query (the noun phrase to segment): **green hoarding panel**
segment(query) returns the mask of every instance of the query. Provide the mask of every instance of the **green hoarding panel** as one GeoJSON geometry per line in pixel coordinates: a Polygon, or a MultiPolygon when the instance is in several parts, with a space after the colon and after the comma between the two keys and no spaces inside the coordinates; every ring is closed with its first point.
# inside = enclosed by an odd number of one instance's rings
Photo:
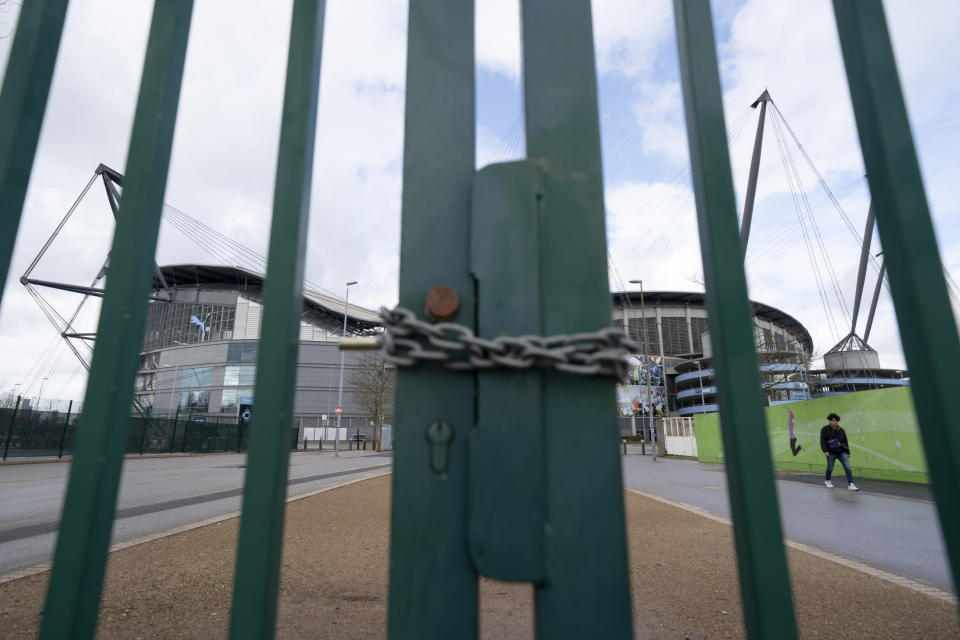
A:
{"type": "MultiPolygon", "coordinates": [[[[929,477],[910,389],[898,388],[852,393],[766,407],[769,443],[775,466],[779,470],[824,473],[825,465],[819,442],[819,429],[827,423],[826,415],[833,411],[841,416],[841,425],[847,434],[852,454],[850,460],[856,477],[928,483],[929,477]],[[794,434],[802,451],[794,456],[790,447],[789,412],[793,414],[794,434]]],[[[705,414],[695,418],[698,458],[704,462],[726,462],[720,436],[718,414],[705,414]]]]}

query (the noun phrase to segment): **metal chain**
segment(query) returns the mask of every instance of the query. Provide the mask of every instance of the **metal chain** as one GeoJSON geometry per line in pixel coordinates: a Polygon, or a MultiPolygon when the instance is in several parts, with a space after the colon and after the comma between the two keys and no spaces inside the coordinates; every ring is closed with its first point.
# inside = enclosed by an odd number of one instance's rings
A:
{"type": "Polygon", "coordinates": [[[629,369],[628,354],[639,350],[639,345],[615,328],[605,328],[596,332],[544,337],[531,335],[517,336],[503,336],[492,339],[478,338],[468,327],[453,323],[432,324],[418,319],[412,311],[399,307],[391,310],[381,306],[379,312],[386,330],[380,339],[384,360],[398,366],[411,367],[422,361],[441,362],[446,369],[469,371],[499,368],[556,370],[583,375],[609,376],[619,380],[625,379],[629,369]]]}

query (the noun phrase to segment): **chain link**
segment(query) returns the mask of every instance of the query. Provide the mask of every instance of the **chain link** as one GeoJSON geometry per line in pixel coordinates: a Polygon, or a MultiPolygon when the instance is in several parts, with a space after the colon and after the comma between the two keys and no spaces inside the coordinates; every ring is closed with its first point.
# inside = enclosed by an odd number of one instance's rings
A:
{"type": "Polygon", "coordinates": [[[503,336],[492,339],[479,338],[467,327],[453,323],[432,324],[418,319],[412,311],[401,307],[390,310],[382,306],[379,312],[386,329],[381,338],[383,359],[397,366],[410,367],[422,361],[440,362],[446,369],[467,371],[499,368],[556,370],[581,375],[607,376],[622,380],[626,378],[629,369],[628,354],[639,350],[639,345],[614,328],[605,328],[596,332],[544,337],[531,335],[517,336],[503,336]]]}

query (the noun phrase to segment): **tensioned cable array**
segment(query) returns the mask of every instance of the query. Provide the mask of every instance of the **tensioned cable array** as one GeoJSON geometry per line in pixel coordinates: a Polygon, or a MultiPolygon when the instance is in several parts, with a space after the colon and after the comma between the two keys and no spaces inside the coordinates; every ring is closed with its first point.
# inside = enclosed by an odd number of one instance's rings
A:
{"type": "MultiPolygon", "coordinates": [[[[656,184],[660,193],[652,200],[642,204],[642,210],[648,212],[656,212],[655,217],[651,218],[640,215],[631,216],[619,232],[624,238],[617,247],[611,246],[608,250],[608,260],[614,286],[623,292],[626,288],[613,257],[636,233],[638,238],[620,259],[621,264],[628,261],[639,249],[644,258],[645,263],[654,265],[644,279],[649,280],[652,273],[655,273],[660,260],[669,249],[677,235],[683,227],[676,223],[665,240],[662,233],[650,231],[664,228],[670,220],[685,210],[693,199],[689,166],[684,165],[671,175],[666,182],[656,184]]],[[[751,109],[747,108],[734,119],[728,137],[728,144],[737,139],[748,124],[751,109]]]]}

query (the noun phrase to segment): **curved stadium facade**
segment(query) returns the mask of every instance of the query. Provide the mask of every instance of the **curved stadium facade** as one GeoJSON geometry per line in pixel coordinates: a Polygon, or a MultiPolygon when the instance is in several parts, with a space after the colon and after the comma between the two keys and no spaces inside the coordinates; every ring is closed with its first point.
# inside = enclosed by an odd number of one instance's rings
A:
{"type": "MultiPolygon", "coordinates": [[[[643,353],[635,356],[635,365],[629,383],[618,387],[618,413],[621,417],[649,415],[646,370],[650,371],[649,397],[653,399],[654,414],[684,416],[717,411],[712,355],[704,293],[665,291],[644,292],[613,293],[615,323],[642,346],[643,353]]],[[[796,401],[811,397],[806,374],[813,349],[812,337],[799,321],[780,310],[760,302],[752,302],[753,330],[760,363],[762,383],[768,403],[796,401]]]]}
{"type": "MultiPolygon", "coordinates": [[[[254,404],[254,380],[261,327],[263,276],[238,267],[190,265],[160,267],[163,281],[155,276],[153,297],[148,309],[136,386],[136,398],[156,416],[209,416],[237,419],[241,406],[254,404]]],[[[324,428],[323,417],[327,415],[331,429],[327,440],[332,439],[339,378],[340,351],[337,344],[343,331],[344,301],[305,289],[301,321],[293,423],[304,428],[324,428]]],[[[348,430],[362,428],[368,422],[354,401],[350,373],[359,357],[356,352],[345,352],[345,364],[341,439],[346,439],[348,430]]],[[[371,334],[381,327],[377,313],[351,304],[347,312],[347,334],[371,334]]]]}
{"type": "MultiPolygon", "coordinates": [[[[649,416],[648,396],[652,398],[654,415],[688,416],[718,411],[717,395],[705,297],[704,293],[653,291],[642,295],[638,292],[613,293],[615,323],[640,344],[643,353],[633,356],[635,364],[629,382],[618,387],[618,412],[621,417],[649,416]],[[647,386],[647,369],[651,372],[649,390],[647,386]]],[[[772,306],[751,301],[754,342],[758,358],[762,388],[767,404],[771,405],[857,391],[910,385],[905,371],[881,368],[877,352],[861,341],[851,346],[852,336],[826,353],[823,369],[811,370],[813,340],[807,329],[792,316],[772,306]]]]}

